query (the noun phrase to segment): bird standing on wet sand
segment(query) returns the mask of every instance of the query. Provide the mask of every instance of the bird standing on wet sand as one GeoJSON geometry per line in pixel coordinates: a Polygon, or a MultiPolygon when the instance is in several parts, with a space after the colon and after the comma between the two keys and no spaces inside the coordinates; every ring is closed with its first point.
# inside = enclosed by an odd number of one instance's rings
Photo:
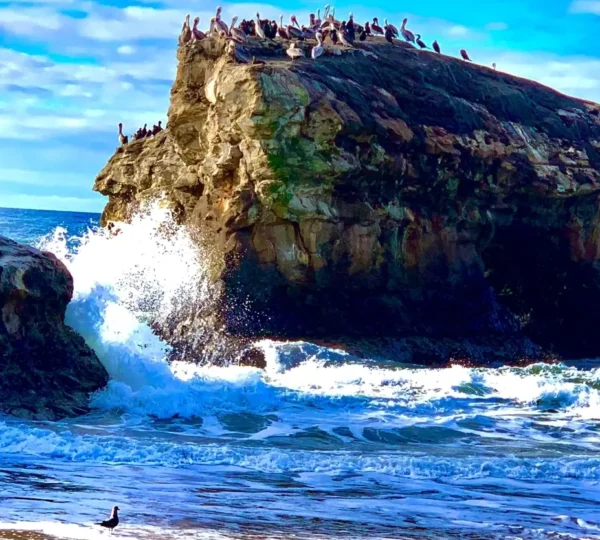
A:
{"type": "Polygon", "coordinates": [[[467,61],[471,61],[467,52],[465,49],[461,49],[460,53],[463,60],[467,61]]]}
{"type": "Polygon", "coordinates": [[[114,528],[116,528],[119,523],[119,519],[118,515],[119,507],[115,505],[112,509],[111,515],[109,519],[95,524],[107,528],[112,532],[114,528]]]}

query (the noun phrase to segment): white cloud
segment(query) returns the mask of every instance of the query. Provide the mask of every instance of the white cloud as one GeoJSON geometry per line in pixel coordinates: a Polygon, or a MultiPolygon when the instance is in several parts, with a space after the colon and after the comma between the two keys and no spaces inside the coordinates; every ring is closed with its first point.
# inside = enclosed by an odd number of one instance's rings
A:
{"type": "Polygon", "coordinates": [[[41,196],[20,194],[16,195],[0,193],[1,206],[5,208],[18,208],[42,210],[75,211],[95,213],[100,213],[107,200],[99,195],[95,197],[83,198],[63,196],[41,196]]]}
{"type": "Polygon", "coordinates": [[[570,11],[573,13],[585,13],[597,15],[600,15],[600,0],[575,0],[570,6],[570,11]]]}
{"type": "Polygon", "coordinates": [[[134,47],[128,45],[124,45],[117,48],[117,53],[121,55],[131,55],[135,54],[136,50],[134,47]]]}
{"type": "Polygon", "coordinates": [[[40,31],[45,32],[55,32],[63,28],[67,18],[52,10],[46,7],[41,8],[35,7],[21,7],[17,9],[13,8],[4,8],[0,9],[0,26],[5,32],[20,35],[33,37],[39,35],[40,31]]]}
{"type": "Polygon", "coordinates": [[[470,31],[468,28],[462,25],[453,25],[446,29],[447,36],[448,35],[454,37],[464,37],[468,35],[469,35],[470,31]]]}
{"type": "Polygon", "coordinates": [[[490,22],[492,23],[488,23],[485,27],[486,30],[491,31],[503,31],[508,29],[508,25],[506,23],[502,22],[490,22]]]}

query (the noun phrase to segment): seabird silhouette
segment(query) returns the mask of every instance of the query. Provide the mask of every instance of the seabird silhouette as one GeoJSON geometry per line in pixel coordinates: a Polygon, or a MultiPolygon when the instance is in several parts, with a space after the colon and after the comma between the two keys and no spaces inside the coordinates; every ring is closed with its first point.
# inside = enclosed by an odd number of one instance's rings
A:
{"type": "Polygon", "coordinates": [[[119,523],[119,519],[118,515],[119,507],[115,505],[112,509],[111,515],[109,519],[95,524],[107,528],[112,532],[114,528],[116,528],[119,523]]]}

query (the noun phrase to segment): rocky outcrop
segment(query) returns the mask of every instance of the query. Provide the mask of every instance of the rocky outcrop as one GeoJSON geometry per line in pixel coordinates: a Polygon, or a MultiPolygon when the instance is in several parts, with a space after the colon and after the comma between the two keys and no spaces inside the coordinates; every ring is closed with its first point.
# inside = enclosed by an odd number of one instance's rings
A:
{"type": "Polygon", "coordinates": [[[156,137],[120,147],[96,179],[94,189],[109,197],[103,220],[127,220],[143,201],[162,195],[181,221],[196,229],[213,248],[213,277],[220,285],[222,322],[228,334],[350,341],[361,337],[445,342],[443,356],[471,354],[460,343],[506,344],[510,357],[538,357],[543,347],[571,356],[600,353],[596,303],[600,300],[600,107],[562,95],[537,83],[447,57],[416,50],[403,44],[391,48],[382,40],[368,41],[338,55],[290,63],[280,44],[251,44],[249,52],[263,63],[237,64],[226,54],[224,40],[207,39],[178,51],[179,66],[172,90],[167,130],[156,137]]]}
{"type": "Polygon", "coordinates": [[[67,269],[53,254],[36,250],[0,236],[0,410],[23,418],[52,419],[81,414],[87,411],[89,394],[107,384],[108,376],[104,368],[93,352],[79,335],[64,323],[65,310],[73,294],[73,280],[67,269]]]}

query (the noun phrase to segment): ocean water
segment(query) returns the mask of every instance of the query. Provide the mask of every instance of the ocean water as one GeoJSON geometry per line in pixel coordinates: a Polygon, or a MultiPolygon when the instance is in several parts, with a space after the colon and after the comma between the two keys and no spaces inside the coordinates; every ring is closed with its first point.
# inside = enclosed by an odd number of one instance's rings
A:
{"type": "Polygon", "coordinates": [[[460,367],[433,369],[378,359],[362,361],[339,351],[304,342],[258,342],[267,354],[267,369],[165,363],[168,346],[155,337],[146,324],[150,317],[161,319],[186,302],[212,302],[211,287],[206,277],[211,250],[196,248],[185,229],[173,225],[167,212],[155,206],[111,237],[96,227],[98,215],[0,211],[0,233],[53,251],[66,263],[75,277],[75,294],[66,319],[92,346],[112,377],[107,387],[91,397],[91,414],[62,422],[28,422],[0,416],[0,537],[19,538],[102,538],[108,535],[92,523],[107,516],[113,504],[120,506],[122,522],[112,537],[147,539],[241,538],[418,538],[495,539],[600,538],[600,366],[595,360],[578,365],[535,365],[525,368],[480,369],[460,367]]]}

